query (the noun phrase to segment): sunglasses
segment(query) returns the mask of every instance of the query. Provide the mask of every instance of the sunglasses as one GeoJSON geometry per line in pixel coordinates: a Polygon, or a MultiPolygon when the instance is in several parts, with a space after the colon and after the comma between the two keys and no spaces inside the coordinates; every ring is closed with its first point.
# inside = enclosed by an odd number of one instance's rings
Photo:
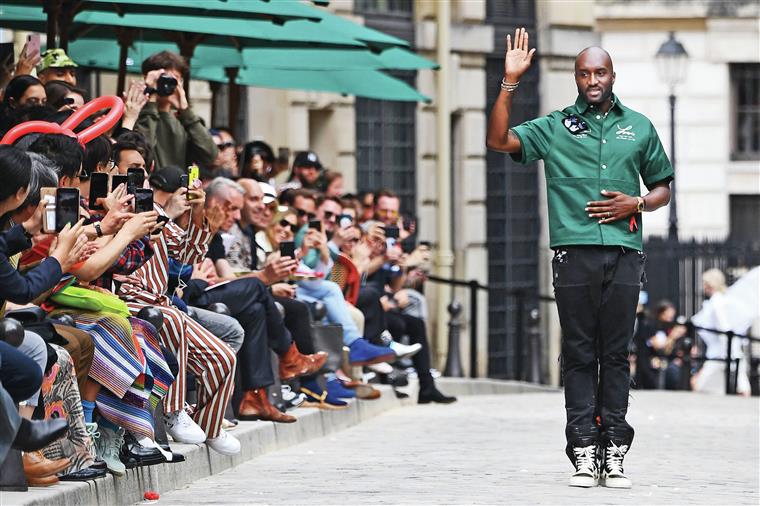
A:
{"type": "Polygon", "coordinates": [[[337,218],[338,214],[330,211],[324,211],[324,213],[323,213],[326,220],[331,220],[334,218],[338,219],[337,218]]]}
{"type": "Polygon", "coordinates": [[[235,147],[235,143],[231,142],[224,142],[226,143],[217,144],[217,148],[220,150],[224,150],[228,148],[235,147]]]}
{"type": "Polygon", "coordinates": [[[287,219],[282,219],[279,223],[280,226],[284,228],[288,228],[293,232],[295,232],[297,228],[297,224],[292,223],[286,220],[287,219]]]}
{"type": "Polygon", "coordinates": [[[297,208],[296,209],[296,210],[298,217],[302,217],[306,216],[309,220],[313,220],[317,217],[315,213],[310,213],[304,210],[297,208]]]}

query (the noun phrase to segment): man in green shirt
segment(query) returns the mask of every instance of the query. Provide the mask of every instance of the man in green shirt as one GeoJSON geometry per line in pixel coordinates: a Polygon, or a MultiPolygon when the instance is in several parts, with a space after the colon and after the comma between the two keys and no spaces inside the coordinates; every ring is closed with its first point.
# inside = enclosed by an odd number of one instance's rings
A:
{"type": "Polygon", "coordinates": [[[633,439],[634,429],[626,422],[630,377],[627,348],[633,333],[637,301],[646,260],[642,248],[642,214],[668,204],[673,171],[652,124],[645,116],[626,107],[612,92],[615,76],[610,55],[600,47],[588,47],[576,57],[574,72],[578,93],[575,103],[564,109],[510,128],[511,105],[521,77],[529,69],[535,49],[529,50],[528,33],[519,28],[512,39],[507,35],[504,80],[488,121],[487,148],[505,152],[521,164],[544,160],[549,214],[550,246],[555,252],[552,264],[555,295],[563,333],[562,362],[565,389],[567,454],[576,468],[569,485],[587,487],[599,484],[614,488],[631,488],[631,481],[624,475],[622,463],[633,439]],[[641,180],[649,192],[640,196],[641,180]]]}

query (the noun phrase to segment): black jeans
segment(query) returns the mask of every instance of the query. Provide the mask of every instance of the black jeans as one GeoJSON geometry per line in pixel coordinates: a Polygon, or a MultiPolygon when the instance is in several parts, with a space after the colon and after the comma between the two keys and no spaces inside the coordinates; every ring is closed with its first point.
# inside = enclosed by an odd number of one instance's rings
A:
{"type": "Polygon", "coordinates": [[[272,385],[274,381],[269,350],[270,348],[281,357],[286,353],[292,342],[292,337],[286,327],[270,293],[262,282],[254,278],[242,278],[205,292],[207,303],[222,302],[228,306],[232,316],[236,318],[245,331],[245,338],[238,355],[243,390],[252,390],[272,385]]]}
{"type": "Polygon", "coordinates": [[[387,320],[388,330],[396,341],[400,340],[402,336],[407,335],[412,345],[418,343],[422,345],[422,349],[412,357],[412,362],[417,372],[421,392],[422,391],[428,392],[434,388],[434,381],[430,371],[431,365],[430,349],[427,337],[425,321],[423,319],[393,311],[390,311],[385,314],[387,320]]]}
{"type": "Polygon", "coordinates": [[[633,334],[637,302],[644,270],[645,256],[642,252],[620,247],[590,246],[557,247],[552,263],[555,294],[563,334],[562,347],[562,359],[567,420],[566,431],[568,457],[572,458],[571,447],[592,444],[602,436],[619,444],[631,444],[635,430],[626,422],[630,381],[628,356],[629,344],[633,334]]]}
{"type": "Polygon", "coordinates": [[[367,285],[360,288],[359,295],[357,300],[356,307],[361,310],[365,317],[364,333],[364,337],[369,340],[374,340],[378,339],[383,331],[387,329],[386,315],[380,300],[384,294],[371,285],[367,285]]]}

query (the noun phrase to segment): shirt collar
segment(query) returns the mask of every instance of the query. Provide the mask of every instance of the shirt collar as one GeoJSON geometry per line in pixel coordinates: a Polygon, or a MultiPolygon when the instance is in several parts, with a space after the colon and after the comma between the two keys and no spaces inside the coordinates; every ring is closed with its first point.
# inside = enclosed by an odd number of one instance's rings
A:
{"type": "MultiPolygon", "coordinates": [[[[586,113],[588,109],[594,107],[586,102],[582,95],[579,94],[575,102],[575,106],[578,111],[582,115],[586,113]]],[[[610,108],[610,112],[617,107],[622,113],[623,106],[617,96],[613,92],[612,97],[612,104],[610,108]]]]}

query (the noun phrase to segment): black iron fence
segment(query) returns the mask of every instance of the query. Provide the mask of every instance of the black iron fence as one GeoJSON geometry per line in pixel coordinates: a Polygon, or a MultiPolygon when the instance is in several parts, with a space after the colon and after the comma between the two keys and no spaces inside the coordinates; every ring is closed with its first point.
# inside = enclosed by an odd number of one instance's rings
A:
{"type": "Polygon", "coordinates": [[[651,302],[655,303],[660,300],[667,299],[674,303],[679,314],[690,317],[701,309],[704,299],[702,289],[702,273],[711,268],[718,268],[725,274],[729,285],[749,269],[760,264],[760,241],[750,242],[722,241],[675,241],[659,238],[650,238],[644,247],[648,258],[646,268],[647,282],[645,286],[651,302]]]}

